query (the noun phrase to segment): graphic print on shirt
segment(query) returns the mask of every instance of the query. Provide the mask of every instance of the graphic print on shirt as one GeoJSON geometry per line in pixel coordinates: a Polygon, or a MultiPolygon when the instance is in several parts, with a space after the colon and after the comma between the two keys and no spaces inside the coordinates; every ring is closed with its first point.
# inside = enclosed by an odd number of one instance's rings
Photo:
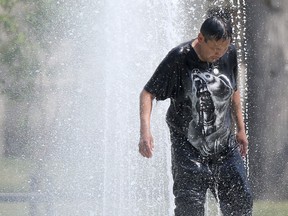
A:
{"type": "Polygon", "coordinates": [[[189,95],[192,102],[192,112],[193,120],[189,123],[188,137],[189,141],[205,156],[217,153],[222,150],[223,140],[227,139],[231,131],[225,125],[225,121],[227,110],[230,104],[230,99],[233,92],[233,88],[229,79],[226,75],[220,73],[218,69],[211,70],[202,72],[198,69],[193,69],[191,74],[192,84],[192,90],[191,95],[189,95]]]}

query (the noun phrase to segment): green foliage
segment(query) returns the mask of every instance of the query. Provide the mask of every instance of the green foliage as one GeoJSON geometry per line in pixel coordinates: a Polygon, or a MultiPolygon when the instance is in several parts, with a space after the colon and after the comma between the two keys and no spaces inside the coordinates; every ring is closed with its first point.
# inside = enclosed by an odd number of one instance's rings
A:
{"type": "Polygon", "coordinates": [[[36,52],[31,45],[33,43],[30,37],[24,29],[26,29],[22,27],[25,26],[25,22],[21,23],[16,19],[16,15],[22,14],[17,10],[13,10],[19,2],[19,1],[0,0],[0,4],[2,8],[0,16],[0,29],[2,33],[0,40],[0,61],[1,65],[0,68],[2,76],[1,77],[1,92],[6,94],[9,98],[16,99],[26,97],[31,95],[31,88],[33,85],[35,77],[35,74],[31,72],[37,68],[38,62],[37,58],[34,53],[36,52]]]}
{"type": "Polygon", "coordinates": [[[43,57],[48,53],[51,46],[51,42],[56,39],[60,40],[64,33],[64,30],[67,24],[67,13],[65,8],[59,6],[59,1],[45,0],[27,0],[23,1],[17,0],[0,0],[0,30],[3,34],[0,34],[0,71],[1,75],[0,80],[0,92],[5,94],[11,99],[25,99],[34,98],[35,92],[35,83],[37,79],[44,71],[40,69],[43,64],[43,57]]]}
{"type": "MultiPolygon", "coordinates": [[[[4,140],[4,148],[3,152],[6,157],[28,155],[35,149],[38,148],[37,144],[31,145],[31,138],[34,134],[32,127],[34,118],[31,118],[29,111],[32,106],[35,109],[39,107],[43,99],[43,90],[50,84],[47,77],[52,80],[51,72],[53,63],[49,65],[49,61],[52,48],[57,46],[61,41],[68,23],[66,19],[68,17],[66,9],[66,2],[62,0],[57,1],[51,0],[0,0],[0,94],[5,95],[5,99],[9,99],[5,103],[5,121],[10,123],[3,122],[5,128],[3,140],[4,140]]],[[[54,75],[58,72],[55,70],[54,75]]]]}
{"type": "Polygon", "coordinates": [[[15,33],[17,29],[15,25],[15,20],[14,22],[13,17],[9,17],[8,15],[0,15],[0,21],[3,26],[4,30],[8,33],[12,32],[15,33]]]}
{"type": "Polygon", "coordinates": [[[33,10],[26,14],[25,18],[30,27],[30,29],[43,49],[49,47],[50,41],[56,38],[62,38],[68,22],[67,21],[68,19],[66,9],[63,5],[59,5],[59,1],[45,0],[41,0],[35,1],[31,0],[26,2],[33,3],[33,10]]]}
{"type": "Polygon", "coordinates": [[[17,1],[18,0],[0,0],[0,6],[6,10],[11,10],[17,1]]]}

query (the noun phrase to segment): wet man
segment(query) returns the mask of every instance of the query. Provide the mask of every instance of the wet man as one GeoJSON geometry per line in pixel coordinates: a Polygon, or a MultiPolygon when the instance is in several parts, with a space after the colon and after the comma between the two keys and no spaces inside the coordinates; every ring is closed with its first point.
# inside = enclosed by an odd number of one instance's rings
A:
{"type": "Polygon", "coordinates": [[[232,35],[232,30],[230,22],[221,17],[211,16],[204,21],[197,38],[182,44],[171,50],[160,64],[151,78],[145,86],[140,95],[140,134],[139,151],[141,155],[148,158],[152,157],[154,145],[150,127],[150,122],[153,100],[164,100],[169,98],[171,102],[166,118],[170,131],[172,146],[172,170],[174,183],[173,188],[175,199],[175,216],[199,216],[204,215],[204,206],[207,189],[211,190],[220,204],[221,211],[224,216],[241,215],[252,215],[252,198],[244,167],[243,158],[247,153],[248,143],[245,131],[245,127],[241,109],[240,92],[237,86],[237,56],[235,48],[231,43],[232,35]],[[236,124],[237,132],[233,131],[236,124]]]}

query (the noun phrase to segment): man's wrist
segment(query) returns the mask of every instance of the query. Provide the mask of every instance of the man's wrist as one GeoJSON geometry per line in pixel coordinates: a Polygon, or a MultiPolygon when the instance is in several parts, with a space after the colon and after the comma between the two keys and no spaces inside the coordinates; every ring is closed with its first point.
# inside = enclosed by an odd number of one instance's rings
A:
{"type": "Polygon", "coordinates": [[[151,129],[147,128],[142,129],[141,127],[140,132],[140,137],[147,136],[149,133],[150,135],[150,130],[151,129]]]}

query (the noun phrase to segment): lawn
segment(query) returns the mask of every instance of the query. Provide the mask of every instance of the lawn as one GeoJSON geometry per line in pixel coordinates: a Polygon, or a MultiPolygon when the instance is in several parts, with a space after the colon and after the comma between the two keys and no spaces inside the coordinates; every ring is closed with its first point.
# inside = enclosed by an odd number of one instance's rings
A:
{"type": "MultiPolygon", "coordinates": [[[[12,159],[6,159],[0,158],[0,193],[27,192],[30,190],[30,178],[34,173],[36,168],[35,163],[30,162],[26,160],[12,159]]],[[[269,201],[254,201],[254,207],[253,216],[288,216],[288,200],[286,201],[277,202],[269,201]]],[[[58,202],[60,203],[55,203],[54,207],[57,212],[64,211],[60,215],[66,216],[95,215],[92,213],[88,213],[94,210],[89,211],[89,207],[94,205],[91,203],[74,203],[74,204],[63,202],[64,203],[58,202]],[[76,210],[71,211],[75,207],[80,204],[84,207],[85,212],[78,212],[78,214],[76,210]],[[70,214],[68,213],[70,209],[70,214]]],[[[10,203],[0,202],[0,216],[28,216],[30,207],[29,203],[10,203]]],[[[40,204],[38,210],[40,216],[45,215],[47,205],[40,204]]],[[[208,212],[209,216],[218,215],[213,212],[217,212],[215,205],[212,204],[211,208],[208,212]]]]}
{"type": "Polygon", "coordinates": [[[0,193],[11,192],[26,192],[28,191],[30,186],[29,184],[29,180],[31,175],[35,169],[35,165],[29,161],[27,160],[0,158],[0,193]]]}
{"type": "MultiPolygon", "coordinates": [[[[288,214],[288,201],[286,202],[279,202],[257,201],[256,203],[255,201],[253,216],[287,216],[288,214]]],[[[6,203],[0,203],[0,216],[28,216],[29,214],[29,204],[27,203],[18,203],[14,204],[6,203]]],[[[72,216],[81,215],[75,213],[74,215],[70,214],[68,214],[72,216]]],[[[45,215],[45,214],[43,210],[43,205],[42,207],[43,216],[45,215]]],[[[64,214],[63,216],[69,216],[64,214]]],[[[68,212],[70,211],[66,211],[66,213],[68,212]]]]}
{"type": "MultiPolygon", "coordinates": [[[[266,201],[256,200],[254,201],[253,212],[253,216],[288,216],[288,200],[284,201],[266,201]]],[[[209,199],[207,200],[210,200],[208,204],[208,210],[206,214],[208,216],[219,216],[219,214],[217,214],[218,210],[218,206],[211,194],[209,194],[209,199]]]]}
{"type": "Polygon", "coordinates": [[[287,216],[288,214],[288,201],[275,202],[269,201],[255,201],[254,207],[254,211],[253,216],[287,216]]]}
{"type": "MultiPolygon", "coordinates": [[[[28,192],[30,188],[30,181],[29,183],[30,176],[34,169],[31,162],[27,161],[27,160],[0,158],[0,193],[28,192]]],[[[29,203],[10,203],[2,202],[0,205],[0,216],[28,216],[29,208],[29,203]]]]}

